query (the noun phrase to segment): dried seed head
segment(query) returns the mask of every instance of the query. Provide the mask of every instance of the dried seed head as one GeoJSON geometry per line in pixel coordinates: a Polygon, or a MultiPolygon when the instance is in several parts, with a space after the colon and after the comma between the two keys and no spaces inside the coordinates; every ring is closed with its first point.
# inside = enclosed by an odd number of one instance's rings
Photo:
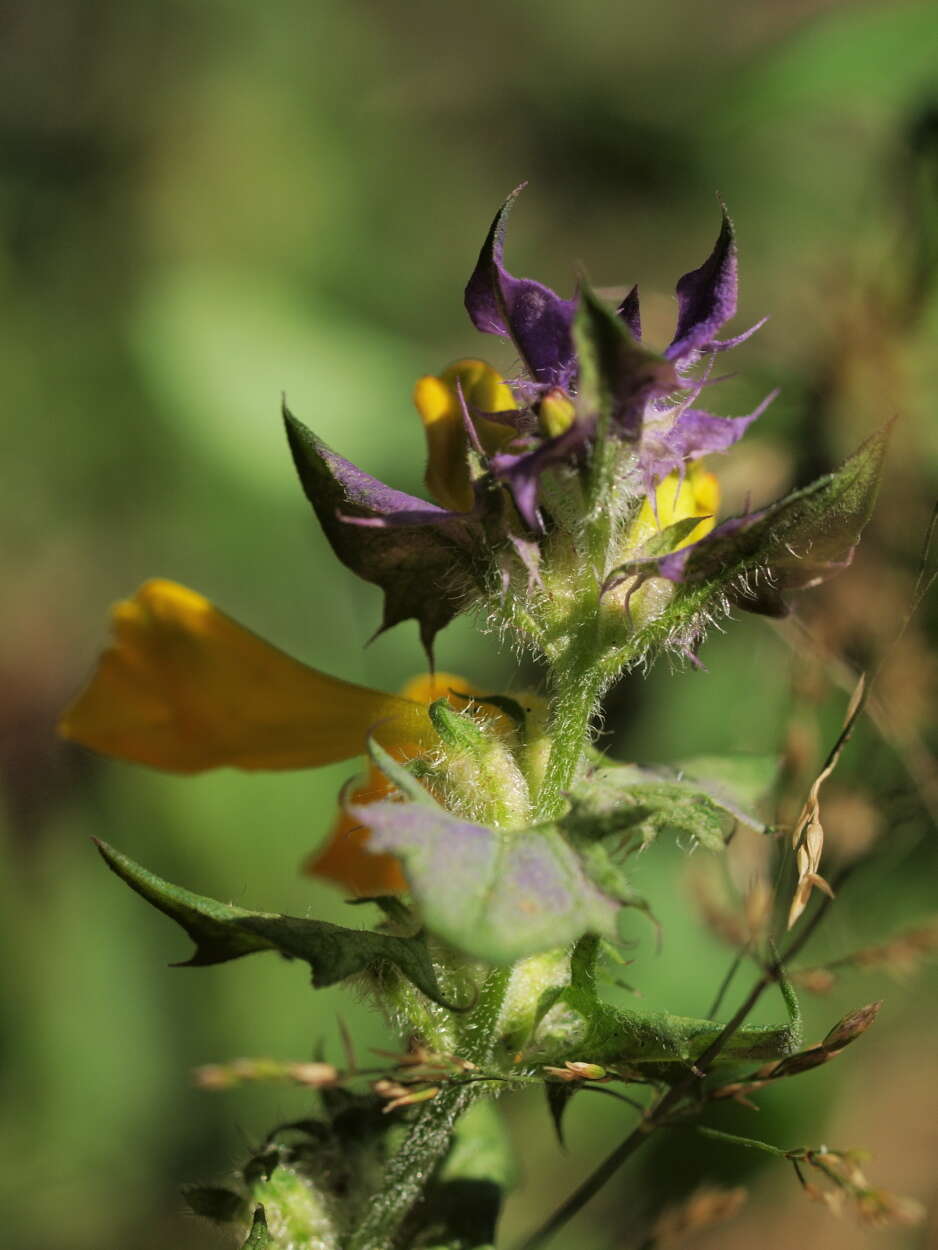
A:
{"type": "Polygon", "coordinates": [[[290,1063],[287,1069],[287,1075],[299,1084],[315,1088],[322,1088],[337,1084],[340,1078],[340,1074],[337,1068],[330,1064],[321,1062],[290,1063]]]}
{"type": "Polygon", "coordinates": [[[854,1041],[873,1024],[882,1006],[882,999],[853,1011],[841,1019],[829,1032],[825,1037],[822,1044],[823,1049],[830,1054],[837,1053],[854,1041]]]}

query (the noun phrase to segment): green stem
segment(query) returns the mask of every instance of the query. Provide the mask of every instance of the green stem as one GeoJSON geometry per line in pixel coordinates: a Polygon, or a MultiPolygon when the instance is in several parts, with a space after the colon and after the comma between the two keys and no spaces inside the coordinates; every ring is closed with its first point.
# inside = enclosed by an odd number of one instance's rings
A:
{"type": "MultiPolygon", "coordinates": [[[[449,1150],[456,1122],[475,1099],[491,1092],[484,1081],[446,1085],[437,1096],[422,1109],[403,1144],[387,1164],[382,1183],[363,1221],[353,1233],[347,1250],[391,1250],[402,1224],[421,1197],[437,1166],[449,1150]]],[[[490,972],[481,990],[478,1003],[466,1018],[461,1033],[460,1056],[479,1066],[487,1064],[491,1058],[510,973],[510,968],[496,968],[490,972]]]]}
{"type": "Polygon", "coordinates": [[[553,674],[556,694],[553,704],[551,733],[552,743],[543,781],[537,797],[536,820],[548,820],[556,816],[562,808],[564,794],[569,788],[587,745],[590,725],[605,683],[591,651],[553,674]]]}

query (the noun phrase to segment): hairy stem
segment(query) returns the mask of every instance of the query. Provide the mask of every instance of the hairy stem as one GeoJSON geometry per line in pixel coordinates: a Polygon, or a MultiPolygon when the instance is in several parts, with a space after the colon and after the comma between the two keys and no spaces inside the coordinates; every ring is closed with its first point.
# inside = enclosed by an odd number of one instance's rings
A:
{"type": "Polygon", "coordinates": [[[598,671],[591,651],[583,647],[583,652],[553,674],[555,696],[553,700],[551,732],[552,744],[543,782],[537,797],[536,820],[549,820],[558,814],[563,805],[564,792],[569,788],[588,742],[590,723],[597,707],[604,683],[602,676],[598,671]]]}
{"type": "MultiPolygon", "coordinates": [[[[391,1250],[400,1227],[422,1195],[437,1166],[449,1150],[456,1122],[475,1099],[491,1092],[485,1082],[450,1084],[422,1109],[403,1144],[387,1164],[381,1188],[376,1194],[367,1214],[352,1236],[348,1250],[391,1250]]],[[[478,1003],[465,1019],[461,1032],[460,1056],[482,1067],[491,1058],[510,973],[509,968],[497,968],[490,972],[481,990],[478,1003]]]]}

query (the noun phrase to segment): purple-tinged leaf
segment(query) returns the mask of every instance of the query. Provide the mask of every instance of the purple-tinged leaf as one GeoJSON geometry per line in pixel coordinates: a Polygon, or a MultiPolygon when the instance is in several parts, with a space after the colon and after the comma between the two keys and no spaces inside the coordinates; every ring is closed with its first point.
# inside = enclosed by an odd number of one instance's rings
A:
{"type": "Polygon", "coordinates": [[[668,359],[678,360],[711,347],[720,328],[735,315],[737,303],[737,255],[733,225],[724,205],[721,232],[712,253],[700,267],[683,275],[677,283],[678,319],[675,335],[665,354],[668,359]]]}
{"type": "Polygon", "coordinates": [[[540,476],[547,470],[562,464],[574,464],[589,441],[590,427],[585,423],[576,421],[566,431],[543,442],[533,450],[519,454],[503,453],[493,456],[489,462],[489,468],[496,480],[505,484],[510,491],[518,513],[532,532],[539,533],[542,529],[538,508],[540,476]]]}
{"type": "Polygon", "coordinates": [[[616,310],[616,314],[625,324],[636,341],[640,342],[642,338],[642,330],[638,286],[634,285],[621,302],[616,310]]]}
{"type": "Polygon", "coordinates": [[[709,346],[709,350],[716,352],[725,351],[737,347],[755,335],[769,320],[769,316],[764,316],[745,331],[728,339],[714,341],[709,346]]]}
{"type": "Polygon", "coordinates": [[[614,938],[619,904],[598,889],[587,877],[578,855],[555,826],[546,825],[520,831],[500,832],[419,804],[382,801],[349,809],[351,815],[371,831],[368,850],[400,855],[413,894],[428,929],[470,956],[502,964],[571,942],[588,932],[614,938]]]}
{"type": "Polygon", "coordinates": [[[671,425],[662,431],[649,422],[644,430],[639,460],[644,479],[649,489],[672,471],[706,455],[728,450],[763,413],[779,393],[775,389],[751,413],[738,417],[720,417],[695,408],[681,409],[671,425]]]}
{"type": "Polygon", "coordinates": [[[549,288],[532,279],[519,279],[510,274],[503,264],[504,237],[508,216],[525,183],[520,185],[508,198],[494,219],[465,292],[465,306],[474,325],[480,331],[511,338],[535,381],[552,385],[562,385],[569,381],[574,371],[574,362],[571,327],[576,306],[576,300],[564,300],[549,288]]]}
{"type": "Polygon", "coordinates": [[[287,433],[296,468],[305,493],[334,552],[345,565],[363,579],[381,587],[385,595],[384,613],[379,633],[410,617],[418,621],[422,642],[431,660],[434,635],[480,593],[474,573],[484,539],[484,525],[477,515],[450,512],[388,486],[330,450],[308,428],[284,409],[287,433]]]}

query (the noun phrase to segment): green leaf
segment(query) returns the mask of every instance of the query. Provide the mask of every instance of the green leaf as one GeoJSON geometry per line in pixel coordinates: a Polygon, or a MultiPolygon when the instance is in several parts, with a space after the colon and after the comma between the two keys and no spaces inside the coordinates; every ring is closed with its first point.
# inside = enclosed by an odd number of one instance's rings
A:
{"type": "Polygon", "coordinates": [[[254,1213],[251,1231],[241,1250],[267,1250],[274,1245],[268,1229],[265,1213],[263,1206],[258,1206],[254,1213]]]}
{"type": "Polygon", "coordinates": [[[509,832],[487,828],[419,803],[378,802],[348,809],[371,830],[369,849],[392,852],[402,858],[414,898],[429,929],[466,953],[500,965],[572,941],[588,931],[615,938],[618,903],[601,892],[591,880],[575,850],[554,824],[509,832]]]}
{"type": "Polygon", "coordinates": [[[618,573],[664,577],[678,584],[677,593],[663,611],[638,630],[629,644],[631,661],[654,654],[660,647],[670,647],[685,654],[695,645],[714,616],[735,606],[760,614],[782,616],[789,610],[781,592],[813,586],[847,567],[873,508],[890,430],[889,425],[867,440],[838,470],[758,512],[722,522],[710,535],[677,551],[656,558],[632,560],[619,568],[618,573]]]}
{"type": "Polygon", "coordinates": [[[723,787],[687,776],[681,771],[615,764],[590,767],[571,795],[572,809],[563,819],[562,824],[578,837],[598,841],[611,835],[631,831],[639,835],[646,846],[662,832],[671,831],[680,837],[691,838],[710,850],[722,850],[731,817],[760,832],[765,832],[765,824],[723,787]]]}
{"type": "Polygon", "coordinates": [[[94,840],[108,866],[138,894],[185,929],[196,945],[195,954],[181,966],[205,966],[235,959],[255,951],[274,950],[287,957],[302,959],[311,966],[313,984],[320,989],[383,964],[391,963],[432,1001],[453,1008],[443,997],[426,946],[419,937],[407,938],[350,929],[320,921],[250,911],[206,898],[166,882],[105,843],[94,840]]]}
{"type": "Polygon", "coordinates": [[[577,407],[580,420],[596,421],[590,473],[590,499],[594,506],[604,495],[604,490],[609,485],[617,456],[615,449],[620,440],[636,442],[641,434],[644,399],[650,386],[665,384],[679,385],[673,365],[664,358],[650,351],[634,338],[624,322],[583,282],[572,329],[579,366],[577,407]]]}
{"type": "MultiPolygon", "coordinates": [[[[848,565],[874,506],[882,465],[891,428],[890,424],[869,438],[840,468],[757,513],[725,521],[704,540],[658,560],[658,571],[685,586],[694,612],[700,609],[700,597],[692,592],[703,587],[715,593],[730,593],[739,606],[770,613],[785,611],[779,591],[814,586],[848,565]]],[[[678,596],[670,612],[680,614],[683,596],[678,596]]],[[[632,571],[641,572],[641,562],[632,571]]]]}
{"type": "Polygon", "coordinates": [[[695,515],[674,522],[655,532],[633,553],[629,561],[618,567],[613,569],[606,579],[606,586],[635,573],[637,561],[651,560],[668,554],[676,550],[693,531],[699,527],[704,517],[695,515]]]}
{"type": "Polygon", "coordinates": [[[633,441],[640,436],[642,410],[640,402],[650,384],[672,383],[675,387],[679,384],[672,363],[652,352],[633,337],[622,319],[592,291],[588,284],[582,282],[579,302],[573,325],[573,336],[579,362],[578,403],[584,416],[597,417],[601,431],[613,423],[619,436],[633,441]]]}
{"type": "Polygon", "coordinates": [[[471,705],[480,705],[484,707],[492,707],[509,717],[522,731],[526,727],[527,715],[523,706],[516,700],[504,695],[490,695],[486,696],[472,695],[451,689],[451,694],[471,705]]]}
{"type": "Polygon", "coordinates": [[[468,753],[471,757],[478,758],[490,747],[490,740],[482,729],[471,717],[453,709],[446,696],[432,702],[428,709],[429,718],[441,741],[448,747],[468,753]]]}
{"type": "Polygon", "coordinates": [[[775,787],[781,762],[777,756],[749,755],[730,756],[699,756],[687,759],[674,766],[674,771],[684,782],[695,785],[741,822],[757,832],[764,833],[770,831],[758,818],[756,811],[775,787]]]}

